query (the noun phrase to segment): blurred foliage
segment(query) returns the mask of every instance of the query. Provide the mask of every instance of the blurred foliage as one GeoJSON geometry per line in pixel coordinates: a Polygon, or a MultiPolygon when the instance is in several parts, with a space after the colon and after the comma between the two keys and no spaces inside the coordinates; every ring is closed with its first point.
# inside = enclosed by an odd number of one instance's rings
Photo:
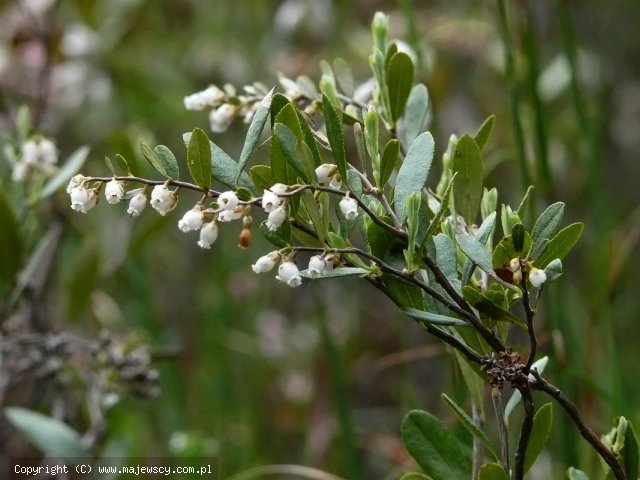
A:
{"type": "MultiPolygon", "coordinates": [[[[516,204],[524,192],[517,157],[521,154],[537,188],[537,199],[566,201],[568,220],[582,219],[587,227],[578,250],[564,263],[566,280],[552,289],[540,317],[545,322],[541,350],[550,356],[549,374],[581,407],[598,431],[607,431],[612,414],[623,411],[631,420],[640,421],[635,348],[640,339],[635,322],[640,313],[632,275],[638,268],[637,243],[640,238],[636,159],[640,144],[640,68],[631,60],[640,54],[637,32],[640,5],[636,0],[509,2],[507,39],[515,59],[512,82],[506,77],[498,11],[494,2],[294,0],[172,1],[117,0],[25,1],[0,6],[0,128],[7,143],[21,104],[30,105],[36,130],[53,136],[64,159],[81,144],[92,146],[86,169],[107,174],[101,158],[121,152],[141,175],[151,172],[136,147],[140,140],[182,151],[182,132],[209,127],[205,115],[184,111],[182,97],[211,83],[244,85],[256,80],[275,86],[277,74],[320,76],[319,61],[340,55],[350,62],[360,82],[368,78],[369,21],[377,9],[391,14],[392,33],[414,47],[420,63],[416,78],[429,86],[437,155],[444,153],[449,133],[474,132],[491,112],[497,116],[494,135],[485,150],[490,164],[485,182],[508,194],[497,202],[516,204]],[[514,139],[510,86],[517,88],[524,140],[520,154],[514,139]]],[[[256,234],[248,252],[236,248],[237,241],[227,228],[212,252],[201,252],[174,229],[174,219],[147,215],[133,222],[114,208],[100,208],[100,215],[81,217],[70,214],[62,191],[52,201],[21,209],[17,224],[26,253],[49,231],[61,236],[29,320],[16,328],[40,332],[68,330],[81,337],[96,338],[103,328],[148,343],[161,394],[153,400],[126,396],[106,411],[106,429],[97,447],[139,456],[219,455],[224,476],[270,462],[306,464],[347,477],[355,470],[365,478],[395,478],[412,465],[398,438],[403,413],[418,406],[456,421],[437,396],[443,391],[462,392],[462,382],[449,358],[389,303],[369,301],[374,292],[356,280],[340,279],[291,291],[250,273],[249,265],[265,246],[256,234]]],[[[77,395],[66,394],[44,377],[1,386],[3,406],[16,405],[56,414],[83,432],[92,424],[77,395]]],[[[530,472],[531,478],[560,478],[556,465],[584,465],[592,458],[570,427],[554,429],[551,458],[530,472]]],[[[213,137],[231,156],[238,157],[244,132],[239,124],[235,134],[213,137]]],[[[15,454],[29,451],[2,423],[0,450],[15,454]]],[[[10,167],[2,160],[0,186],[11,204],[19,204],[20,192],[9,185],[10,167]]],[[[13,329],[19,316],[3,316],[3,334],[13,329]]],[[[25,257],[3,255],[24,265],[25,257]]]]}

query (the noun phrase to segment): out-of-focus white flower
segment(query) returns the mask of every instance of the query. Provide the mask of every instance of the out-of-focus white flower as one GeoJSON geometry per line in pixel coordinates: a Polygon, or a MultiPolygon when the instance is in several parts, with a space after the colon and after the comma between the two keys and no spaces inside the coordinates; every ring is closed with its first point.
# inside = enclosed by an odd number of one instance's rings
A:
{"type": "Polygon", "coordinates": [[[217,202],[221,210],[228,210],[232,211],[238,206],[239,200],[235,192],[233,191],[225,191],[218,196],[217,202]]]}
{"type": "Polygon", "coordinates": [[[108,203],[112,204],[116,204],[123,198],[125,194],[125,190],[123,182],[114,179],[105,184],[105,197],[108,203]]]}
{"type": "Polygon", "coordinates": [[[316,168],[315,171],[316,176],[319,183],[326,183],[330,181],[336,172],[337,167],[333,164],[327,164],[323,164],[316,168]]]}
{"type": "Polygon", "coordinates": [[[541,286],[547,280],[547,276],[544,270],[533,267],[530,272],[528,277],[531,284],[536,288],[541,286]]]}
{"type": "Polygon", "coordinates": [[[94,189],[89,190],[84,187],[80,186],[81,187],[75,187],[71,190],[70,194],[71,206],[72,209],[81,213],[85,213],[96,205],[97,201],[97,195],[94,189]]]}
{"type": "Polygon", "coordinates": [[[273,251],[268,254],[261,257],[252,266],[252,270],[256,273],[264,273],[272,270],[276,264],[281,258],[281,254],[277,251],[273,251]]]}
{"type": "Polygon", "coordinates": [[[271,231],[275,231],[283,224],[287,217],[287,211],[285,207],[281,205],[271,211],[268,216],[266,223],[267,228],[271,231]]]}
{"type": "Polygon", "coordinates": [[[66,29],[62,38],[60,47],[62,51],[66,56],[71,57],[83,56],[95,52],[100,45],[100,41],[99,37],[94,30],[91,29],[85,24],[76,23],[68,26],[66,29]]]}
{"type": "Polygon", "coordinates": [[[200,231],[200,237],[197,243],[201,248],[206,249],[210,249],[213,244],[217,240],[219,228],[216,222],[212,221],[207,223],[203,225],[200,231]]]}
{"type": "Polygon", "coordinates": [[[13,164],[12,177],[13,182],[23,182],[27,179],[29,171],[29,166],[26,162],[20,161],[13,164]]]}
{"type": "Polygon", "coordinates": [[[210,113],[209,118],[211,130],[216,133],[221,133],[227,130],[237,115],[238,109],[236,106],[228,103],[224,103],[210,113]]]}
{"type": "Polygon", "coordinates": [[[354,220],[358,215],[358,205],[356,201],[348,196],[345,196],[339,203],[340,210],[347,220],[354,220]]]}
{"type": "Polygon", "coordinates": [[[196,205],[190,210],[185,213],[178,223],[178,227],[182,232],[187,232],[199,229],[202,227],[204,220],[204,214],[200,205],[196,205]]]}
{"type": "Polygon", "coordinates": [[[290,261],[286,261],[281,263],[278,269],[278,274],[276,277],[276,279],[283,283],[284,283],[291,287],[298,287],[301,283],[301,278],[299,270],[295,263],[290,261]]]}
{"type": "Polygon", "coordinates": [[[71,178],[67,187],[66,192],[68,194],[70,194],[73,189],[74,188],[82,186],[87,177],[86,177],[81,174],[77,174],[71,178]]]}
{"type": "Polygon", "coordinates": [[[319,255],[315,255],[310,258],[308,266],[308,273],[310,278],[316,278],[325,274],[333,269],[333,264],[327,261],[323,256],[319,255]]]}
{"type": "Polygon", "coordinates": [[[227,94],[215,85],[211,85],[201,92],[199,93],[207,105],[213,106],[220,102],[224,100],[226,95],[227,94]]]}
{"type": "Polygon", "coordinates": [[[200,93],[201,92],[197,92],[192,94],[185,96],[183,102],[186,110],[199,111],[205,109],[207,106],[206,102],[204,98],[200,93]]]}
{"type": "Polygon", "coordinates": [[[286,77],[280,73],[279,76],[279,82],[285,92],[285,95],[293,100],[297,99],[300,97],[304,96],[304,92],[300,87],[297,82],[293,80],[286,77]]]}
{"type": "Polygon", "coordinates": [[[58,154],[54,143],[49,139],[38,137],[32,137],[24,142],[21,146],[21,158],[26,164],[41,167],[50,166],[56,164],[58,160],[58,154]]]}
{"type": "Polygon", "coordinates": [[[218,221],[223,223],[228,222],[242,218],[245,210],[244,207],[239,205],[235,209],[231,210],[223,210],[219,212],[218,217],[218,221]]]}
{"type": "Polygon", "coordinates": [[[132,197],[130,201],[129,206],[127,210],[127,213],[134,217],[139,216],[146,206],[147,202],[147,198],[144,192],[140,192],[132,197]]]}
{"type": "Polygon", "coordinates": [[[151,192],[151,201],[150,199],[151,206],[163,216],[175,208],[177,201],[177,196],[174,191],[171,191],[166,185],[162,184],[163,185],[156,185],[151,192]]]}

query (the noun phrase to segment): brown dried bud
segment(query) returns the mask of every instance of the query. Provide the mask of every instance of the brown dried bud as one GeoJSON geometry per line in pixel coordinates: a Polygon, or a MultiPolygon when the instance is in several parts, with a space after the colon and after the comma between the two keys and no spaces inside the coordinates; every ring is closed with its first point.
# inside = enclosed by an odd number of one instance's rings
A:
{"type": "Polygon", "coordinates": [[[238,247],[242,248],[240,249],[245,249],[249,247],[251,240],[251,230],[247,228],[243,228],[240,234],[238,242],[238,247]]]}

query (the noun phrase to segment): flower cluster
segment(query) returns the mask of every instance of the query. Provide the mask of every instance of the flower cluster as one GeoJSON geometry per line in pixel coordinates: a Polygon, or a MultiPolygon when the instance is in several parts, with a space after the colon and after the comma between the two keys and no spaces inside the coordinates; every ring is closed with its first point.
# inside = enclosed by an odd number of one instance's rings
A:
{"type": "Polygon", "coordinates": [[[12,175],[12,180],[18,182],[25,182],[33,172],[41,172],[48,176],[53,175],[56,171],[56,165],[58,161],[58,151],[53,141],[41,136],[33,136],[24,142],[20,148],[20,153],[13,166],[12,175]]]}
{"type": "Polygon", "coordinates": [[[211,109],[209,116],[211,130],[216,133],[225,132],[236,118],[241,117],[245,123],[250,123],[260,102],[268,93],[268,89],[260,83],[254,83],[243,87],[243,93],[238,94],[234,86],[227,84],[221,89],[215,85],[211,85],[205,89],[184,97],[184,107],[188,110],[200,111],[207,109],[211,109]]]}
{"type": "MultiPolygon", "coordinates": [[[[528,268],[528,279],[533,287],[537,288],[544,284],[547,280],[547,276],[544,270],[533,267],[527,264],[528,268]]],[[[523,263],[520,258],[513,258],[509,263],[508,269],[513,273],[513,283],[517,285],[521,283],[523,278],[523,263]]]]}
{"type": "MultiPolygon", "coordinates": [[[[296,264],[292,259],[286,256],[280,251],[272,251],[258,259],[252,266],[254,273],[263,273],[271,271],[279,262],[278,272],[275,278],[279,281],[291,287],[295,287],[300,286],[302,281],[301,274],[296,264]]],[[[341,261],[338,255],[331,253],[329,254],[312,256],[309,260],[307,271],[308,278],[317,278],[325,275],[333,270],[335,266],[341,261]]]]}

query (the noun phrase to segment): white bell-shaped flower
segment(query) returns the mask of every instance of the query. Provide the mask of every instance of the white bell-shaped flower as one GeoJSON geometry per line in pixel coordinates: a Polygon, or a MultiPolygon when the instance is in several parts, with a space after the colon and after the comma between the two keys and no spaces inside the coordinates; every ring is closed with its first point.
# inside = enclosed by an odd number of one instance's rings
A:
{"type": "Polygon", "coordinates": [[[339,203],[340,210],[347,220],[354,220],[358,215],[358,205],[356,201],[352,198],[348,196],[343,197],[339,203]]]}
{"type": "Polygon", "coordinates": [[[200,231],[200,237],[197,243],[201,248],[206,249],[210,249],[213,244],[217,240],[219,229],[217,222],[213,221],[207,223],[203,225],[200,231]]]}
{"type": "Polygon", "coordinates": [[[71,207],[72,209],[81,213],[85,213],[96,205],[97,201],[97,195],[95,190],[89,190],[84,187],[75,187],[70,191],[71,207]]]}
{"type": "Polygon", "coordinates": [[[223,223],[228,222],[242,218],[244,211],[244,207],[238,205],[235,209],[231,210],[223,210],[219,212],[218,217],[218,221],[223,223]]]}
{"type": "Polygon", "coordinates": [[[547,276],[544,270],[533,267],[530,271],[528,278],[530,282],[533,286],[537,288],[547,281],[547,276]]]}
{"type": "Polygon", "coordinates": [[[315,255],[310,258],[308,266],[308,275],[312,278],[316,278],[325,274],[329,269],[329,262],[326,261],[323,256],[319,255],[315,255]]]}
{"type": "Polygon", "coordinates": [[[12,174],[12,180],[15,182],[23,182],[27,179],[29,172],[29,164],[23,161],[18,161],[13,165],[12,174]]]}
{"type": "Polygon", "coordinates": [[[262,198],[262,206],[265,212],[265,213],[269,213],[273,210],[281,205],[282,201],[280,197],[277,194],[270,190],[264,190],[262,198]]]}
{"type": "Polygon", "coordinates": [[[319,183],[326,183],[330,182],[334,175],[337,168],[335,164],[323,164],[316,168],[315,171],[316,176],[319,183]]]}
{"type": "Polygon", "coordinates": [[[140,192],[132,197],[130,200],[128,210],[127,208],[127,213],[134,217],[139,216],[142,211],[143,211],[147,204],[147,199],[146,195],[142,192],[140,192]]]}
{"type": "Polygon", "coordinates": [[[269,213],[266,223],[267,228],[271,231],[275,231],[283,224],[287,217],[287,211],[285,207],[281,205],[276,208],[269,213]]]}
{"type": "Polygon", "coordinates": [[[290,261],[286,261],[281,263],[278,269],[278,274],[276,277],[276,279],[283,283],[284,283],[291,287],[298,287],[301,283],[301,278],[299,270],[295,263],[290,261]]]}
{"type": "Polygon", "coordinates": [[[156,185],[151,192],[151,198],[150,202],[151,206],[163,216],[175,208],[177,201],[177,197],[174,192],[170,190],[165,184],[161,185],[156,185]]]}
{"type": "Polygon", "coordinates": [[[218,196],[217,202],[221,210],[230,210],[232,211],[238,206],[239,200],[235,192],[233,191],[225,191],[218,196]]]}
{"type": "Polygon", "coordinates": [[[106,183],[105,188],[105,197],[108,203],[112,204],[116,204],[123,198],[125,194],[125,190],[123,182],[114,179],[106,183]]]}
{"type": "Polygon", "coordinates": [[[252,270],[256,273],[264,273],[272,270],[280,259],[281,257],[280,252],[274,251],[268,254],[261,257],[252,266],[252,270]]]}
{"type": "Polygon", "coordinates": [[[66,189],[66,194],[70,194],[73,188],[82,186],[87,177],[86,177],[81,174],[77,174],[71,178],[68,185],[66,189]]]}
{"type": "Polygon", "coordinates": [[[196,205],[190,210],[185,213],[178,223],[178,227],[182,232],[187,232],[199,229],[202,227],[204,220],[204,214],[200,205],[196,205]]]}
{"type": "Polygon", "coordinates": [[[58,153],[57,149],[55,145],[50,139],[42,138],[39,143],[40,155],[40,160],[43,164],[48,166],[56,164],[58,160],[58,153]]]}

